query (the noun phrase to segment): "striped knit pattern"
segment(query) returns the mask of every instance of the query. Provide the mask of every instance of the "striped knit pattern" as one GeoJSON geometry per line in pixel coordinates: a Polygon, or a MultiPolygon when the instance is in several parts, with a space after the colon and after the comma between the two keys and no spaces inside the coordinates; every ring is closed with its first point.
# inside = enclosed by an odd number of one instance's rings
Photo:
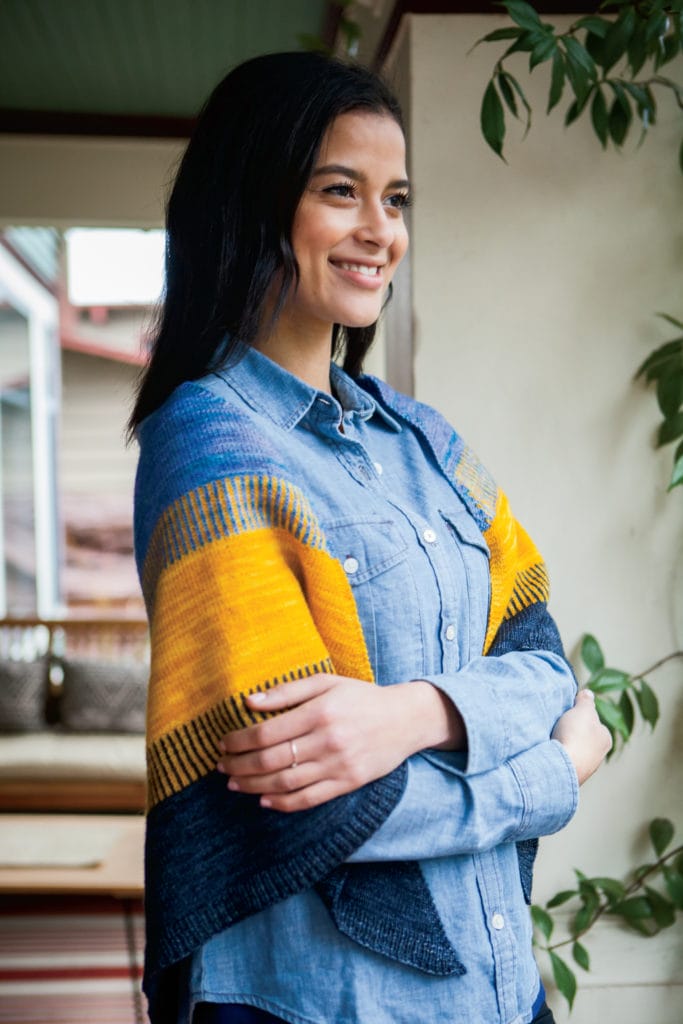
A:
{"type": "Polygon", "coordinates": [[[455,484],[459,493],[464,493],[468,496],[469,500],[483,515],[488,525],[492,522],[495,514],[498,490],[493,479],[469,446],[464,444],[453,473],[455,484]]]}
{"type": "Polygon", "coordinates": [[[372,680],[372,672],[350,585],[340,564],[329,554],[322,531],[308,501],[299,488],[270,474],[225,476],[195,487],[178,497],[164,509],[151,536],[142,576],[151,625],[152,657],[148,720],[148,808],[178,792],[215,769],[220,737],[271,716],[251,709],[245,703],[246,695],[326,671],[372,680]]]}
{"type": "MultiPolygon", "coordinates": [[[[167,733],[149,746],[147,754],[148,768],[148,803],[150,807],[179,791],[214,769],[218,755],[218,741],[228,732],[246,727],[272,716],[266,713],[255,714],[244,701],[245,694],[238,694],[222,701],[217,705],[189,722],[167,733]]],[[[316,673],[331,673],[333,669],[330,659],[307,666],[308,671],[291,672],[284,676],[248,689],[249,694],[316,673]]]]}
{"type": "Polygon", "coordinates": [[[504,615],[504,620],[508,620],[525,608],[536,602],[549,600],[549,580],[545,563],[541,562],[516,575],[511,597],[504,615]]]}
{"type": "Polygon", "coordinates": [[[160,572],[190,553],[222,538],[265,527],[278,527],[286,530],[302,543],[310,547],[324,549],[324,538],[312,509],[300,489],[272,476],[243,475],[220,479],[197,487],[177,499],[164,511],[152,537],[143,570],[143,590],[151,599],[160,572]]]}

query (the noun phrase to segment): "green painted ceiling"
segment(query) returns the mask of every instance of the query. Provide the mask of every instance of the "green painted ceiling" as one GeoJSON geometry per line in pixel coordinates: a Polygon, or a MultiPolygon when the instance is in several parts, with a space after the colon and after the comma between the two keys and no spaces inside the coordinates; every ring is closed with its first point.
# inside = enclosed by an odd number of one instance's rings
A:
{"type": "Polygon", "coordinates": [[[184,117],[194,116],[216,82],[236,63],[261,53],[300,48],[299,34],[322,35],[328,6],[327,0],[0,0],[0,109],[11,110],[184,117]]]}

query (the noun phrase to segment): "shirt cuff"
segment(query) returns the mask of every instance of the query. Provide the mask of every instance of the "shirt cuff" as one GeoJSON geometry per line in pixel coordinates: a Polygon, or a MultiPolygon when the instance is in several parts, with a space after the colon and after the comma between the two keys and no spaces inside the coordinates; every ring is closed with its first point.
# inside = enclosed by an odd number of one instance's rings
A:
{"type": "Polygon", "coordinates": [[[435,686],[451,700],[462,717],[467,734],[467,754],[464,772],[469,775],[493,770],[521,752],[547,740],[558,718],[572,705],[576,691],[576,684],[570,668],[564,660],[552,652],[539,651],[535,652],[511,652],[500,657],[477,657],[453,674],[428,675],[420,677],[435,686]]]}
{"type": "Polygon", "coordinates": [[[550,835],[563,829],[577,812],[579,794],[579,783],[574,765],[565,748],[559,741],[550,740],[512,759],[508,763],[522,792],[524,809],[518,835],[514,836],[515,840],[550,835]]]}

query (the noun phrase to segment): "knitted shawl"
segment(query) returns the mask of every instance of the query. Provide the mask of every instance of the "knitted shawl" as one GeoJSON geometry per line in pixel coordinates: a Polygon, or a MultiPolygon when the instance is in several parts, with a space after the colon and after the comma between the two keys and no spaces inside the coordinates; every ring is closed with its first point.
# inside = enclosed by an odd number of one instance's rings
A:
{"type": "MultiPolygon", "coordinates": [[[[145,860],[147,941],[144,986],[153,1023],[175,1020],[179,962],[220,930],[290,895],[316,887],[340,931],[373,950],[435,975],[462,974],[466,969],[445,933],[418,863],[343,864],[382,823],[402,797],[406,765],[354,792],[307,811],[287,814],[261,808],[256,797],[228,791],[215,767],[221,735],[264,719],[244,702],[245,695],[324,671],[375,682],[351,588],[341,564],[330,553],[314,508],[288,469],[286,456],[265,440],[253,418],[212,390],[210,379],[182,384],[140,427],[135,503],[136,558],[149,619],[152,651],[147,724],[148,804],[145,860]]],[[[429,445],[438,464],[478,525],[490,551],[490,609],[484,652],[496,657],[511,650],[563,649],[546,605],[549,584],[539,552],[511,514],[508,502],[467,446],[439,414],[367,376],[359,384],[395,416],[411,424],[429,445]]],[[[522,881],[528,899],[535,844],[519,844],[522,881]]]]}

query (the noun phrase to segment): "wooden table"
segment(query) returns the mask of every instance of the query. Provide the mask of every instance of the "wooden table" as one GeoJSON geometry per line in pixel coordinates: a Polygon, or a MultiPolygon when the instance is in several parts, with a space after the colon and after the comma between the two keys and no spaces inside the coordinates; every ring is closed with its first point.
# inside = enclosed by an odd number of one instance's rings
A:
{"type": "Polygon", "coordinates": [[[88,867],[34,866],[0,867],[0,894],[52,894],[109,895],[121,898],[137,898],[142,896],[144,888],[143,875],[144,816],[138,815],[0,814],[0,830],[14,829],[21,836],[21,830],[44,828],[46,840],[58,830],[76,828],[82,831],[90,825],[100,830],[103,825],[112,830],[112,840],[100,863],[88,867]]]}

